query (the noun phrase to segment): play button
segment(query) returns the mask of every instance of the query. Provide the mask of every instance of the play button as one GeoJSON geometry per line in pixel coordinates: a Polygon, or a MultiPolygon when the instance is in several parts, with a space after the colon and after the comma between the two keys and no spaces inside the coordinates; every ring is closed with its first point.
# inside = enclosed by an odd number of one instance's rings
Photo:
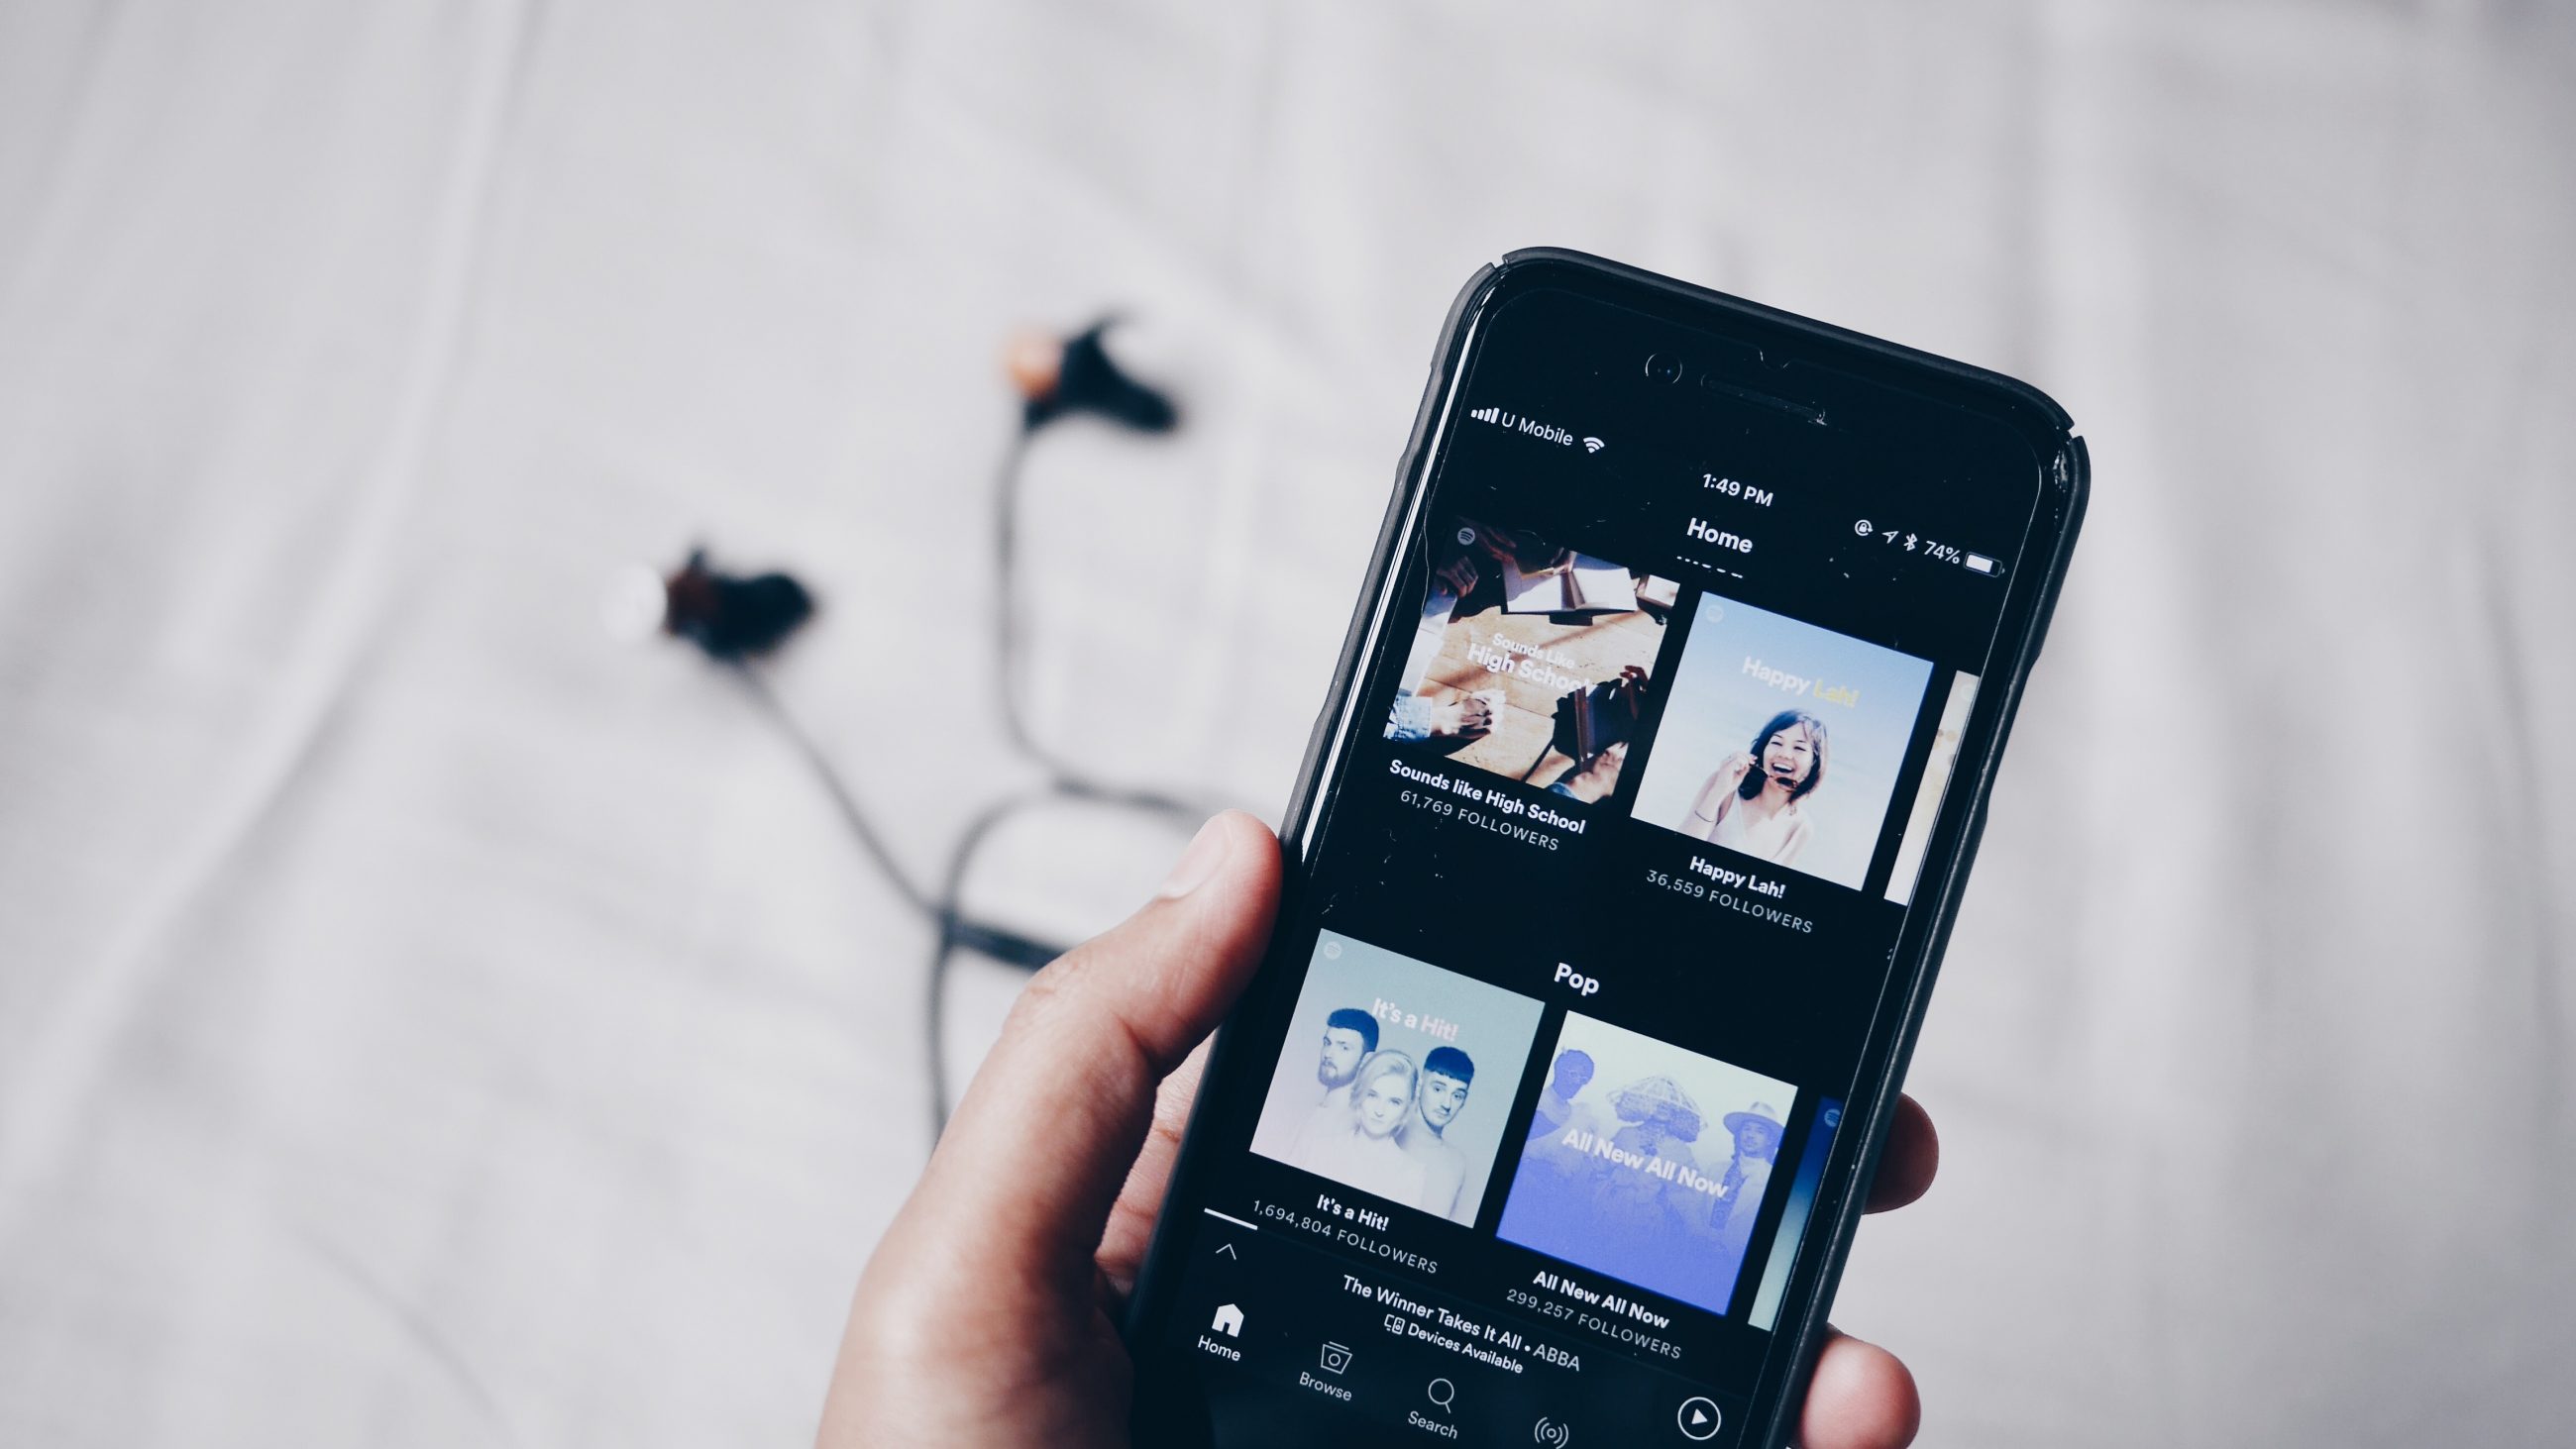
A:
{"type": "Polygon", "coordinates": [[[1722,1426],[1722,1415],[1717,1405],[1708,1397],[1701,1396],[1688,1399],[1680,1406],[1677,1416],[1678,1427],[1684,1436],[1695,1441],[1703,1441],[1714,1437],[1722,1426]]]}

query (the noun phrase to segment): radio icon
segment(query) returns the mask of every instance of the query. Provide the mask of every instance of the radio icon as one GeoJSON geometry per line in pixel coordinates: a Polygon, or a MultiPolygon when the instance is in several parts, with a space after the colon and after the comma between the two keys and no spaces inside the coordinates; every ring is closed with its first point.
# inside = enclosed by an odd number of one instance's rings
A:
{"type": "Polygon", "coordinates": [[[1533,1425],[1533,1442],[1551,1449],[1562,1449],[1570,1443],[1571,1430],[1569,1424],[1543,1416],[1533,1425]]]}

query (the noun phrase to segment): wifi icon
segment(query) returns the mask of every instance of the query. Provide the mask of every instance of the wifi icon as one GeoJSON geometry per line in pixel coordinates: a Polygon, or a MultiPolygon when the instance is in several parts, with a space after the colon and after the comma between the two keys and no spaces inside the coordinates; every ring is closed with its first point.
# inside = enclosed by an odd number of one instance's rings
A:
{"type": "Polygon", "coordinates": [[[1596,454],[1601,451],[1606,445],[1605,441],[1599,437],[1587,436],[1581,440],[1587,452],[1596,454]]]}

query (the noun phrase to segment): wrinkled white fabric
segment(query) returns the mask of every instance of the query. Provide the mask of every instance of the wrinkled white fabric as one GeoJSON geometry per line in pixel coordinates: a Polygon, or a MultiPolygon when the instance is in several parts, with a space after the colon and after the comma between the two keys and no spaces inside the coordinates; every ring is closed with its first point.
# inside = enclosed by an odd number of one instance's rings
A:
{"type": "MultiPolygon", "coordinates": [[[[867,868],[794,758],[740,696],[678,649],[612,645],[595,608],[613,567],[702,541],[813,580],[826,606],[778,685],[927,872],[980,807],[1026,781],[992,719],[986,487],[1012,414],[994,363],[1007,327],[1124,307],[1191,413],[1168,444],[1066,428],[1030,464],[1036,714],[1050,741],[1109,775],[1277,809],[1331,664],[1442,310],[1472,267],[1520,244],[1575,245],[2019,374],[2063,400],[2094,446],[2093,519],[2019,731],[1914,1078],[1948,1147],[1935,1195],[1864,1232],[1838,1316],[1915,1364],[1932,1446],[2533,1444],[2576,1421],[2571,931],[2576,931],[2576,587],[2568,583],[2576,384],[2576,26],[2539,5],[2122,2],[1828,7],[1411,3],[125,5],[0,5],[0,1441],[57,1446],[799,1443],[809,1431],[850,1281],[925,1150],[920,924],[867,868]]],[[[1164,827],[1064,810],[1009,831],[974,888],[1014,920],[1076,932],[1144,892],[1179,841],[1164,827]]],[[[1009,976],[962,982],[960,1045],[987,1031],[1009,976]]]]}

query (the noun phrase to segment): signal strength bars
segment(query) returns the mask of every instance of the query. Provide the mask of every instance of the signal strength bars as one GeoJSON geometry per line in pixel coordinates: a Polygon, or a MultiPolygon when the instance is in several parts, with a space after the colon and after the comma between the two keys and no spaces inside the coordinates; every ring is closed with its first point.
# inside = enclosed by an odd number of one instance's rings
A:
{"type": "Polygon", "coordinates": [[[1497,406],[1472,411],[1469,416],[1472,420],[1485,423],[1499,424],[1501,420],[1501,409],[1497,406]]]}

